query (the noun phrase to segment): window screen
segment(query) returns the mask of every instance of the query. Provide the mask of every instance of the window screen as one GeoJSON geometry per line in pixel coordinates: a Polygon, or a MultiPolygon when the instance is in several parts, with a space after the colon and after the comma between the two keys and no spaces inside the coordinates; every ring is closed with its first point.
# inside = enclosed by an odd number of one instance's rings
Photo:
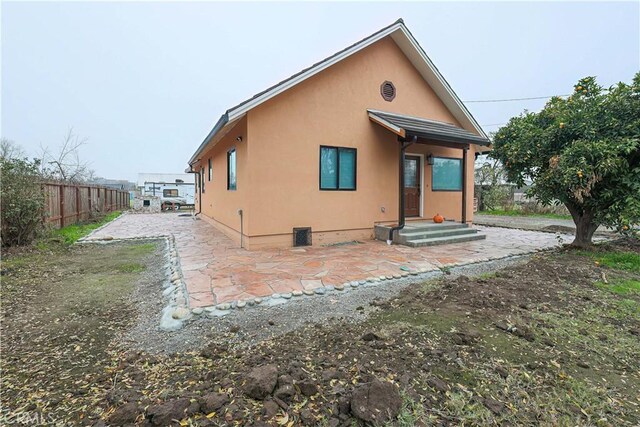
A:
{"type": "Polygon", "coordinates": [[[462,163],[461,159],[446,158],[434,157],[432,169],[432,189],[436,191],[462,191],[462,163]]]}
{"type": "Polygon", "coordinates": [[[331,147],[322,146],[320,149],[320,190],[356,190],[356,149],[351,148],[331,147]]]}

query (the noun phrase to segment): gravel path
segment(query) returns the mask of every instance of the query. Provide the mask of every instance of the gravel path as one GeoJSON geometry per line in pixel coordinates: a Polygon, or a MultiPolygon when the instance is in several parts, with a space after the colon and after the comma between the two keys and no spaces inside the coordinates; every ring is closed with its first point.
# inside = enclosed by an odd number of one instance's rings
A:
{"type": "MultiPolygon", "coordinates": [[[[527,230],[549,232],[558,232],[571,234],[575,233],[575,225],[573,221],[569,219],[559,219],[530,216],[520,216],[480,215],[475,214],[473,220],[474,225],[479,225],[527,230]]],[[[604,227],[600,227],[596,232],[597,235],[610,236],[613,231],[604,227]]]]}
{"type": "Polygon", "coordinates": [[[318,295],[293,298],[284,304],[272,306],[263,305],[244,309],[235,309],[227,316],[213,319],[200,317],[186,324],[181,330],[173,332],[163,332],[158,327],[161,311],[165,302],[162,296],[162,281],[166,280],[162,266],[162,257],[158,255],[157,268],[150,268],[138,285],[131,301],[139,307],[139,313],[136,325],[117,340],[121,346],[128,349],[139,350],[154,354],[170,354],[188,351],[197,351],[205,347],[212,340],[224,336],[237,345],[249,347],[262,340],[273,339],[306,325],[327,323],[336,320],[362,321],[373,311],[377,310],[376,303],[393,298],[402,290],[411,285],[442,277],[453,278],[463,275],[472,276],[493,271],[528,260],[531,256],[510,257],[495,261],[472,264],[453,268],[445,273],[438,271],[391,281],[368,285],[342,291],[333,291],[324,295],[318,295]]]}

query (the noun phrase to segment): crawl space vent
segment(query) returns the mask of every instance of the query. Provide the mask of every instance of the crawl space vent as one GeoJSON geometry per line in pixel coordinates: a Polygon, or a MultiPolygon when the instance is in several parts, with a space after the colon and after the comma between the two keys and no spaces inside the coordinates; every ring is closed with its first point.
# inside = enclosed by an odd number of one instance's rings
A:
{"type": "Polygon", "coordinates": [[[312,238],[311,227],[302,227],[300,228],[293,228],[293,246],[295,247],[306,246],[310,246],[312,243],[312,238]]]}
{"type": "Polygon", "coordinates": [[[395,98],[396,94],[396,89],[393,83],[389,81],[384,81],[386,82],[383,82],[380,88],[381,96],[382,94],[383,99],[390,102],[395,98]]]}

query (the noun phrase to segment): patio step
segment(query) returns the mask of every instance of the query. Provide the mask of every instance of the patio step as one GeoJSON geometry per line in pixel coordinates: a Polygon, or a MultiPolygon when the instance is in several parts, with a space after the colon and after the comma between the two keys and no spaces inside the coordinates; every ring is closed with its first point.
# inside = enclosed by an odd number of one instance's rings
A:
{"type": "MultiPolygon", "coordinates": [[[[419,222],[407,223],[404,228],[398,233],[394,233],[393,239],[394,243],[414,247],[439,245],[479,240],[487,238],[484,234],[479,233],[477,229],[472,228],[467,224],[457,223],[452,221],[443,223],[419,222]]],[[[391,226],[376,225],[375,230],[376,238],[380,240],[386,240],[391,226]]]]}
{"type": "Polygon", "coordinates": [[[398,243],[405,244],[410,241],[429,239],[444,237],[448,237],[464,235],[477,234],[478,230],[467,227],[459,227],[461,228],[439,229],[428,229],[424,230],[422,229],[415,231],[412,230],[408,231],[402,230],[397,239],[398,243]]]}
{"type": "Polygon", "coordinates": [[[465,242],[486,239],[486,235],[476,232],[474,233],[469,233],[460,235],[456,235],[440,237],[425,238],[406,241],[405,246],[416,247],[431,246],[465,242]]]}
{"type": "Polygon", "coordinates": [[[430,231],[438,230],[439,231],[444,230],[463,229],[467,229],[469,228],[467,224],[458,223],[453,221],[446,221],[442,223],[418,222],[407,222],[403,230],[401,230],[401,234],[405,232],[430,231]]]}

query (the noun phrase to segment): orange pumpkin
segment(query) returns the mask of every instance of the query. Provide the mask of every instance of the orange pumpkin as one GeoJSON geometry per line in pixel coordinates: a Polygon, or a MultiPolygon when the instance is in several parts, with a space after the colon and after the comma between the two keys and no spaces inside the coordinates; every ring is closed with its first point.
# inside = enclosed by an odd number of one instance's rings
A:
{"type": "Polygon", "coordinates": [[[441,223],[446,219],[438,213],[433,217],[433,221],[436,223],[441,223]]]}

